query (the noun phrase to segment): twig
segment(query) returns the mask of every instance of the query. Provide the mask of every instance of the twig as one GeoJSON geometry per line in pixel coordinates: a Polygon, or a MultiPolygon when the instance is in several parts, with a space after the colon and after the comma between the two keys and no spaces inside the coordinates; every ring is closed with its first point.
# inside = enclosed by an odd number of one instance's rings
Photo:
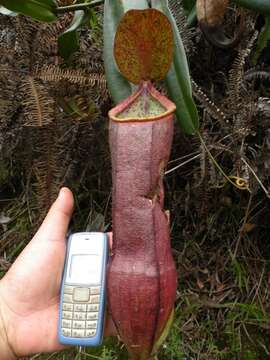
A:
{"type": "Polygon", "coordinates": [[[62,14],[68,12],[73,12],[79,10],[85,10],[91,7],[96,7],[94,6],[102,5],[104,2],[104,0],[97,0],[87,3],[77,4],[66,6],[59,7],[56,9],[56,13],[58,14],[62,14]]]}
{"type": "Polygon", "coordinates": [[[261,180],[259,178],[255,172],[252,168],[243,157],[241,159],[246,165],[254,176],[257,181],[268,198],[270,198],[270,196],[269,192],[263,184],[261,180]]]}
{"type": "Polygon", "coordinates": [[[200,157],[201,155],[200,153],[198,154],[195,156],[194,156],[190,159],[189,159],[182,163],[169,170],[165,172],[165,176],[166,175],[185,165],[190,162],[200,157]]]}
{"type": "MultiPolygon", "coordinates": [[[[243,227],[247,222],[248,217],[250,213],[250,209],[252,201],[252,194],[250,194],[250,195],[247,208],[246,210],[244,219],[243,224],[241,228],[243,228],[243,227]]],[[[242,233],[240,229],[236,244],[232,259],[235,260],[239,246],[241,238],[242,238],[242,233]]]]}

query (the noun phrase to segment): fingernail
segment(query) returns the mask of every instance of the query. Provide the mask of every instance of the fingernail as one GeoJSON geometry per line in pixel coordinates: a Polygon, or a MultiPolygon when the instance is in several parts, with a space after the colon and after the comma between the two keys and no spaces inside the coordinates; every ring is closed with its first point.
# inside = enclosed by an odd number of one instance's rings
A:
{"type": "Polygon", "coordinates": [[[58,195],[58,199],[61,200],[65,197],[65,189],[63,188],[61,188],[58,195]]]}

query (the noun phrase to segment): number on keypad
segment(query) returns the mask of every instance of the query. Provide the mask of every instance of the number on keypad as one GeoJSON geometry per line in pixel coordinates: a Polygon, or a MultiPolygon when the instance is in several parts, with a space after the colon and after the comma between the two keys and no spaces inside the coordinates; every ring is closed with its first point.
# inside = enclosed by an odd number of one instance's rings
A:
{"type": "Polygon", "coordinates": [[[96,333],[100,298],[100,287],[96,286],[88,288],[83,288],[71,286],[65,286],[64,291],[64,302],[62,308],[62,335],[66,337],[85,338],[94,337],[96,333]]]}

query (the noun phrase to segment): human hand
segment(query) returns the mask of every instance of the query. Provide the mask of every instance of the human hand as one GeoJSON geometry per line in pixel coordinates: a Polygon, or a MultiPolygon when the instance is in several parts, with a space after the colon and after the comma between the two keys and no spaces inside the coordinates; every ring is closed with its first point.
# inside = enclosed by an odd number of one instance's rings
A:
{"type": "MultiPolygon", "coordinates": [[[[57,327],[59,307],[59,293],[66,250],[66,236],[74,205],[73,195],[69,189],[63,188],[38,231],[5,276],[0,282],[0,332],[2,327],[2,344],[6,342],[6,347],[1,353],[1,332],[0,336],[0,344],[1,360],[7,360],[41,352],[48,352],[60,350],[64,348],[58,341],[57,332],[57,327]],[[2,358],[2,354],[5,350],[7,355],[2,358]]],[[[113,241],[110,235],[110,243],[113,241]]],[[[108,326],[104,333],[108,332],[108,326]]]]}

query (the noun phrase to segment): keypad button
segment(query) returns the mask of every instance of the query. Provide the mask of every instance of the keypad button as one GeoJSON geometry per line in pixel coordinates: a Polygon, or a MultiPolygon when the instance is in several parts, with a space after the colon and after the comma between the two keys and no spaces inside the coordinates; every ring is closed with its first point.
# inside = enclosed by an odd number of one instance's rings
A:
{"type": "Polygon", "coordinates": [[[90,290],[90,294],[92,295],[96,295],[100,294],[100,286],[96,286],[98,287],[91,287],[90,290]]]}
{"type": "Polygon", "coordinates": [[[84,329],[85,327],[85,321],[81,321],[75,320],[74,322],[73,320],[72,328],[75,329],[84,329]]]}
{"type": "Polygon", "coordinates": [[[64,319],[63,321],[62,319],[62,328],[71,328],[72,322],[73,321],[64,319]]]}
{"type": "Polygon", "coordinates": [[[99,311],[99,305],[97,304],[89,304],[91,305],[87,305],[87,311],[91,312],[95,312],[99,311]]]}
{"type": "Polygon", "coordinates": [[[71,337],[72,332],[71,329],[63,328],[62,331],[62,335],[66,337],[71,337]]]}
{"type": "Polygon", "coordinates": [[[75,312],[79,312],[83,311],[81,312],[86,312],[87,306],[86,304],[75,304],[74,306],[74,310],[75,312]]]}
{"type": "Polygon", "coordinates": [[[72,330],[72,337],[85,337],[85,330],[81,330],[76,329],[72,330]]]}
{"type": "Polygon", "coordinates": [[[96,296],[91,296],[90,298],[90,302],[91,304],[95,303],[99,303],[100,301],[100,296],[98,295],[94,295],[96,296]]]}
{"type": "Polygon", "coordinates": [[[84,312],[74,312],[73,318],[76,320],[86,320],[86,313],[84,312]]]}
{"type": "Polygon", "coordinates": [[[87,288],[75,288],[73,296],[73,300],[76,302],[87,302],[89,301],[90,293],[89,289],[87,288]]]}
{"type": "Polygon", "coordinates": [[[87,320],[97,320],[98,318],[98,312],[91,312],[87,313],[87,320]]]}
{"type": "Polygon", "coordinates": [[[73,313],[72,312],[64,311],[63,310],[62,317],[63,319],[67,319],[71,320],[72,318],[73,313]]]}
{"type": "Polygon", "coordinates": [[[64,310],[62,311],[73,311],[73,304],[67,303],[63,303],[62,309],[64,310]]]}
{"type": "Polygon", "coordinates": [[[96,329],[97,325],[97,321],[86,321],[86,328],[89,329],[96,329]]]}
{"type": "Polygon", "coordinates": [[[67,284],[64,288],[64,293],[67,294],[68,294],[72,295],[73,293],[74,287],[70,286],[67,286],[67,284]]]}
{"type": "Polygon", "coordinates": [[[92,329],[87,329],[85,332],[85,336],[87,337],[91,337],[95,336],[96,332],[96,330],[92,329]]]}
{"type": "Polygon", "coordinates": [[[73,298],[72,295],[68,294],[64,294],[64,300],[63,298],[64,302],[68,303],[72,303],[73,302],[73,298]]]}

